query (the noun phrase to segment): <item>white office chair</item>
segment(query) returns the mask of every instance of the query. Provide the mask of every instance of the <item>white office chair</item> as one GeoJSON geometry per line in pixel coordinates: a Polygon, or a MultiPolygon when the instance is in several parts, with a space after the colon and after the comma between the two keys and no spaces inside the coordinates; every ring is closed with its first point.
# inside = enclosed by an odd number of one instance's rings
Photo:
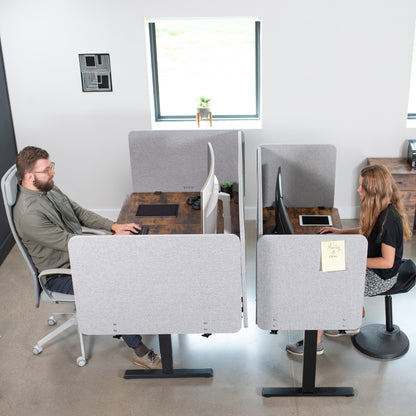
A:
{"type": "MultiPolygon", "coordinates": [[[[70,303],[74,304],[74,313],[55,313],[48,318],[48,324],[52,326],[56,324],[57,321],[54,315],[60,315],[62,316],[69,315],[68,319],[53,331],[38,341],[32,350],[35,355],[40,354],[43,350],[43,345],[73,325],[77,325],[77,321],[75,309],[75,301],[74,296],[57,292],[52,292],[44,287],[47,275],[66,274],[71,274],[71,269],[49,269],[38,274],[37,270],[25,247],[22,243],[16,231],[13,219],[13,207],[16,201],[19,181],[16,167],[14,164],[4,175],[1,181],[1,189],[3,197],[5,209],[10,227],[15,240],[29,268],[34,280],[35,296],[35,306],[39,307],[40,300],[45,302],[58,304],[63,303],[70,303]]],[[[87,362],[84,347],[83,336],[78,330],[80,339],[81,355],[77,359],[77,363],[80,367],[85,366],[87,362]]],[[[103,232],[92,230],[88,230],[88,232],[101,234],[103,232]]]]}

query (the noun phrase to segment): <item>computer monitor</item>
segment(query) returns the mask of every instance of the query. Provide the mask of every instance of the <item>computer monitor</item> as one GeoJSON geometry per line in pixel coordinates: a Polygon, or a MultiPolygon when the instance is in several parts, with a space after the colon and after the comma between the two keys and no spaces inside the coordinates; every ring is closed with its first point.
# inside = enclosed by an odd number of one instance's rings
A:
{"type": "Polygon", "coordinates": [[[217,223],[218,219],[217,214],[218,209],[219,187],[219,183],[215,175],[215,157],[213,148],[210,142],[208,144],[208,176],[201,190],[201,203],[202,225],[202,231],[204,234],[211,233],[216,233],[217,229],[217,223]]]}
{"type": "Polygon", "coordinates": [[[293,228],[289,218],[283,198],[282,175],[282,171],[279,165],[278,169],[276,181],[275,196],[275,226],[272,231],[273,234],[294,234],[293,228]]]}
{"type": "Polygon", "coordinates": [[[232,227],[230,205],[230,196],[228,193],[220,192],[219,182],[215,174],[215,156],[212,144],[209,141],[207,145],[208,151],[208,175],[200,194],[201,196],[202,231],[205,234],[212,234],[217,232],[218,214],[218,200],[222,200],[223,212],[224,233],[227,234],[231,233],[232,227]]]}

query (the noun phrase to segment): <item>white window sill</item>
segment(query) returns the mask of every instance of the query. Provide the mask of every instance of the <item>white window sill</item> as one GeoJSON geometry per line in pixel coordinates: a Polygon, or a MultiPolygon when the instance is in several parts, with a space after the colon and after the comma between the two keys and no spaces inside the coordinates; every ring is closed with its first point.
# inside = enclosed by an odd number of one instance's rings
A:
{"type": "Polygon", "coordinates": [[[416,128],[416,120],[414,119],[407,119],[407,128],[416,128]]]}
{"type": "MultiPolygon", "coordinates": [[[[209,122],[204,120],[200,122],[200,129],[227,130],[237,130],[260,129],[262,128],[262,124],[261,120],[213,120],[211,128],[209,122]]],[[[166,122],[152,122],[152,130],[188,130],[198,129],[198,126],[196,120],[194,121],[188,121],[166,122]]]]}

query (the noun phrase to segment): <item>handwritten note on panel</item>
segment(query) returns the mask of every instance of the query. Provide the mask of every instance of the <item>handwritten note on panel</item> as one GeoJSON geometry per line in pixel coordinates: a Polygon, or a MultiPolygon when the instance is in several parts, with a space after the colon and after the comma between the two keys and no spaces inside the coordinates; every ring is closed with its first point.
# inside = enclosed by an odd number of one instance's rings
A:
{"type": "Polygon", "coordinates": [[[328,272],[346,270],[345,253],[345,240],[339,240],[335,241],[321,241],[321,256],[322,272],[328,272]]]}

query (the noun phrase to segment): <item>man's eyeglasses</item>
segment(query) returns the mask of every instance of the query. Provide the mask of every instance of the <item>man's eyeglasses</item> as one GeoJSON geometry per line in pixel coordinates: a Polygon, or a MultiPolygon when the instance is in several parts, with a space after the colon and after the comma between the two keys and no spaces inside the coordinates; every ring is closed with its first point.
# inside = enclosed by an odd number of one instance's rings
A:
{"type": "Polygon", "coordinates": [[[40,171],[35,171],[30,173],[45,174],[51,175],[52,171],[54,171],[55,167],[55,162],[51,162],[50,166],[45,169],[46,170],[40,171]]]}

